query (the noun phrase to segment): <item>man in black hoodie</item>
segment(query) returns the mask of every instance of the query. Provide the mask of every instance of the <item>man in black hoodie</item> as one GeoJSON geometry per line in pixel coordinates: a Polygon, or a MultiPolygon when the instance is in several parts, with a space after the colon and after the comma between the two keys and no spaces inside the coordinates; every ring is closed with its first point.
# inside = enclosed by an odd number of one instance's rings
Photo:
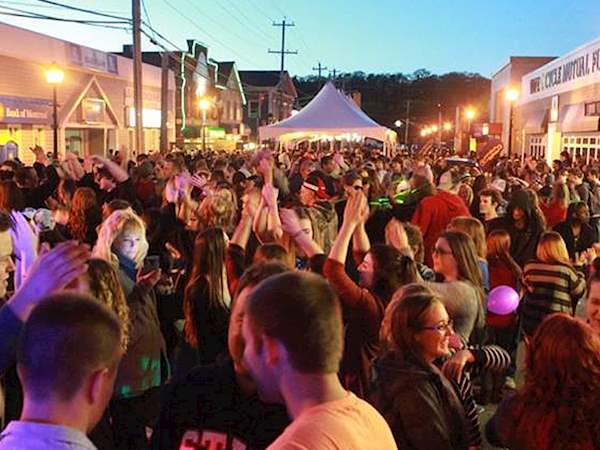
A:
{"type": "Polygon", "coordinates": [[[503,229],[507,231],[511,238],[511,246],[510,253],[521,268],[530,260],[535,258],[538,242],[541,235],[545,228],[545,221],[535,206],[534,201],[535,192],[527,190],[519,190],[513,192],[512,197],[508,205],[506,214],[502,219],[490,226],[489,232],[495,229],[503,229]]]}

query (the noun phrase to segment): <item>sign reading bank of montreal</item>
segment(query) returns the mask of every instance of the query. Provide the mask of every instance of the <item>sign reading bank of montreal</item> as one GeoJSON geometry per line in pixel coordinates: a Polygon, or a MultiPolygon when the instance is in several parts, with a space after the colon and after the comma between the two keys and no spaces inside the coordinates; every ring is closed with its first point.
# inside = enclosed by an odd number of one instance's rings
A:
{"type": "Polygon", "coordinates": [[[21,97],[0,96],[0,123],[17,124],[49,124],[52,117],[52,103],[47,100],[21,97]]]}
{"type": "Polygon", "coordinates": [[[569,54],[564,57],[551,62],[531,73],[527,75],[523,78],[523,91],[526,96],[540,97],[536,94],[543,94],[543,96],[547,96],[551,95],[595,82],[600,82],[600,40],[597,40],[592,43],[576,51],[569,54]]]}

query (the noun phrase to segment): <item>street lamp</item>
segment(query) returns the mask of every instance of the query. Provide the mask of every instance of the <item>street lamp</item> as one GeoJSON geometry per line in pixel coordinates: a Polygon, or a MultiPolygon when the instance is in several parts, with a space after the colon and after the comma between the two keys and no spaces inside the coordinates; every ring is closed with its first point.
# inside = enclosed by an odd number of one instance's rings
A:
{"type": "Polygon", "coordinates": [[[452,128],[452,124],[449,122],[444,122],[443,126],[443,130],[446,131],[450,131],[452,128]]]}
{"type": "Polygon", "coordinates": [[[63,82],[64,78],[64,73],[59,67],[53,66],[46,71],[46,79],[48,83],[52,85],[53,89],[53,155],[54,159],[58,159],[58,129],[57,106],[57,86],[63,82]]]}
{"type": "Polygon", "coordinates": [[[512,146],[512,140],[513,118],[513,107],[514,103],[518,100],[519,96],[519,91],[513,88],[509,88],[506,92],[506,99],[509,103],[509,127],[508,146],[508,150],[507,155],[509,159],[511,158],[512,146]]]}
{"type": "Polygon", "coordinates": [[[207,98],[201,98],[199,102],[199,107],[202,112],[202,149],[204,153],[206,150],[206,128],[207,112],[211,105],[211,101],[207,98]]]}
{"type": "Polygon", "coordinates": [[[467,154],[470,149],[471,125],[471,124],[476,114],[475,110],[474,109],[469,107],[465,111],[465,117],[467,120],[467,154]]]}
{"type": "Polygon", "coordinates": [[[396,120],[394,123],[395,127],[400,128],[402,125],[402,121],[400,120],[396,120]]]}

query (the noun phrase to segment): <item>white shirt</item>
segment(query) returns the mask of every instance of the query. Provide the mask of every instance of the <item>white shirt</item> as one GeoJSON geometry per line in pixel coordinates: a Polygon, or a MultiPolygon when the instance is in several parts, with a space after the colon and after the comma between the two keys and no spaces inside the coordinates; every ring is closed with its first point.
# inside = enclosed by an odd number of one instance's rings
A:
{"type": "Polygon", "coordinates": [[[0,450],[97,450],[96,446],[80,431],[66,426],[37,423],[32,422],[12,421],[0,435],[0,450]]]}

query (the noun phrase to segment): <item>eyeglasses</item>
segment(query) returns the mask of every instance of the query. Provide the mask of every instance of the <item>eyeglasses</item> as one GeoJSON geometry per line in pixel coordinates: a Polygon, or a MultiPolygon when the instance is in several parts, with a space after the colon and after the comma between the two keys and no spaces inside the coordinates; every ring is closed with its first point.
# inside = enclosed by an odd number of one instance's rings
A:
{"type": "Polygon", "coordinates": [[[450,250],[448,250],[435,246],[432,253],[444,256],[442,255],[451,255],[454,253],[450,250]]]}
{"type": "Polygon", "coordinates": [[[420,328],[423,330],[431,330],[436,331],[440,333],[446,333],[453,330],[453,320],[449,320],[448,322],[442,322],[436,325],[428,327],[424,326],[420,328]]]}

